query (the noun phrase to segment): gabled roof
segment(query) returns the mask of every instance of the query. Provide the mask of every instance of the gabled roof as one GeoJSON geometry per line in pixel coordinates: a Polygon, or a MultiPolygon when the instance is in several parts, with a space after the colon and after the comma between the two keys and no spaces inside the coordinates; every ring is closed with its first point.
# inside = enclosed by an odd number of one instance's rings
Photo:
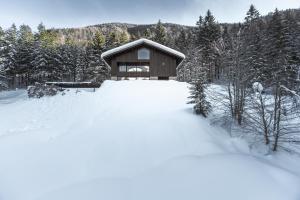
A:
{"type": "Polygon", "coordinates": [[[174,55],[183,59],[185,59],[185,55],[180,52],[163,45],[145,38],[142,38],[137,40],[115,48],[107,51],[101,54],[101,58],[102,58],[116,54],[124,51],[131,48],[138,46],[142,44],[146,44],[153,47],[161,50],[167,53],[174,55]]]}

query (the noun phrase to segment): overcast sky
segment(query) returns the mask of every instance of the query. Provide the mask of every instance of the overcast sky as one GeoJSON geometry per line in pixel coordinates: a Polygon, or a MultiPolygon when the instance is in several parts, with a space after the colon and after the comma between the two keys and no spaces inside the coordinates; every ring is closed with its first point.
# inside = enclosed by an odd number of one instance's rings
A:
{"type": "Polygon", "coordinates": [[[14,22],[16,25],[27,24],[34,28],[41,22],[45,24],[47,28],[56,27],[78,27],[108,22],[123,22],[143,24],[148,23],[155,23],[160,19],[164,22],[169,22],[188,25],[194,25],[200,15],[204,15],[207,9],[211,10],[219,22],[237,22],[242,21],[251,3],[255,5],[261,14],[266,14],[274,10],[276,7],[280,9],[295,8],[300,8],[300,0],[179,0],[175,1],[171,0],[113,0],[0,0],[0,26],[6,28],[14,22]]]}

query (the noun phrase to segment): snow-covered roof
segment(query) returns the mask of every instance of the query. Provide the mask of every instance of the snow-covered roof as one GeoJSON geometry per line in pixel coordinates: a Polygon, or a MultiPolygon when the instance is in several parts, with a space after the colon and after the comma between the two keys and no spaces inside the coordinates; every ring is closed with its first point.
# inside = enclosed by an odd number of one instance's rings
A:
{"type": "Polygon", "coordinates": [[[173,55],[177,56],[183,59],[185,58],[185,55],[182,53],[173,49],[158,43],[150,40],[148,39],[142,38],[137,40],[118,47],[107,51],[101,54],[101,58],[102,58],[118,53],[131,48],[142,44],[146,44],[150,46],[154,47],[161,50],[173,55]]]}

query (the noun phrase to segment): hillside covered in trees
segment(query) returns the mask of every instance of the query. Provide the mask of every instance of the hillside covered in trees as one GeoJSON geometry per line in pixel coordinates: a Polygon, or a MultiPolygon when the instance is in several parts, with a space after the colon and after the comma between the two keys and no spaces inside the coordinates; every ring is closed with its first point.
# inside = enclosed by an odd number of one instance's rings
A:
{"type": "MultiPolygon", "coordinates": [[[[71,29],[47,29],[42,23],[38,27],[38,32],[33,32],[30,26],[22,25],[18,28],[13,24],[7,31],[0,28],[0,62],[1,88],[25,87],[35,82],[56,81],[101,81],[109,77],[109,71],[100,59],[100,54],[104,51],[142,37],[151,39],[187,54],[187,58],[178,70],[178,80],[191,82],[204,68],[210,81],[218,80],[225,77],[226,69],[227,60],[228,52],[232,53],[239,43],[248,48],[240,47],[248,54],[240,53],[255,60],[258,55],[265,56],[267,49],[279,52],[273,48],[286,46],[293,55],[289,55],[296,63],[299,58],[299,36],[300,10],[287,10],[285,11],[276,11],[262,18],[258,13],[248,13],[245,22],[241,24],[219,24],[210,11],[205,16],[201,16],[195,27],[160,22],[150,25],[142,25],[115,23],[110,23],[71,29]],[[282,37],[277,34],[284,34],[285,38],[275,47],[271,37],[282,37]],[[251,43],[256,44],[249,50],[251,43]]],[[[255,63],[256,69],[262,68],[263,63],[259,61],[255,63]]],[[[267,79],[267,73],[264,74],[259,79],[267,79]]],[[[263,57],[264,61],[268,63],[267,57],[263,57]]]]}

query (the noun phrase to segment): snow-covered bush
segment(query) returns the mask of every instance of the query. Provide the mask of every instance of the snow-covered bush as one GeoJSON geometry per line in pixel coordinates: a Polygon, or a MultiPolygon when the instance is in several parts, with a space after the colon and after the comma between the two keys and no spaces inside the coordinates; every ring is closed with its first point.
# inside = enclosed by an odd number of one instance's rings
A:
{"type": "Polygon", "coordinates": [[[29,86],[27,90],[28,96],[30,98],[40,98],[46,96],[53,96],[57,94],[59,92],[64,90],[54,85],[49,85],[40,83],[36,83],[32,86],[29,86]]]}
{"type": "Polygon", "coordinates": [[[254,92],[257,93],[261,94],[262,93],[264,89],[261,83],[257,82],[253,83],[252,87],[254,92]]]}

